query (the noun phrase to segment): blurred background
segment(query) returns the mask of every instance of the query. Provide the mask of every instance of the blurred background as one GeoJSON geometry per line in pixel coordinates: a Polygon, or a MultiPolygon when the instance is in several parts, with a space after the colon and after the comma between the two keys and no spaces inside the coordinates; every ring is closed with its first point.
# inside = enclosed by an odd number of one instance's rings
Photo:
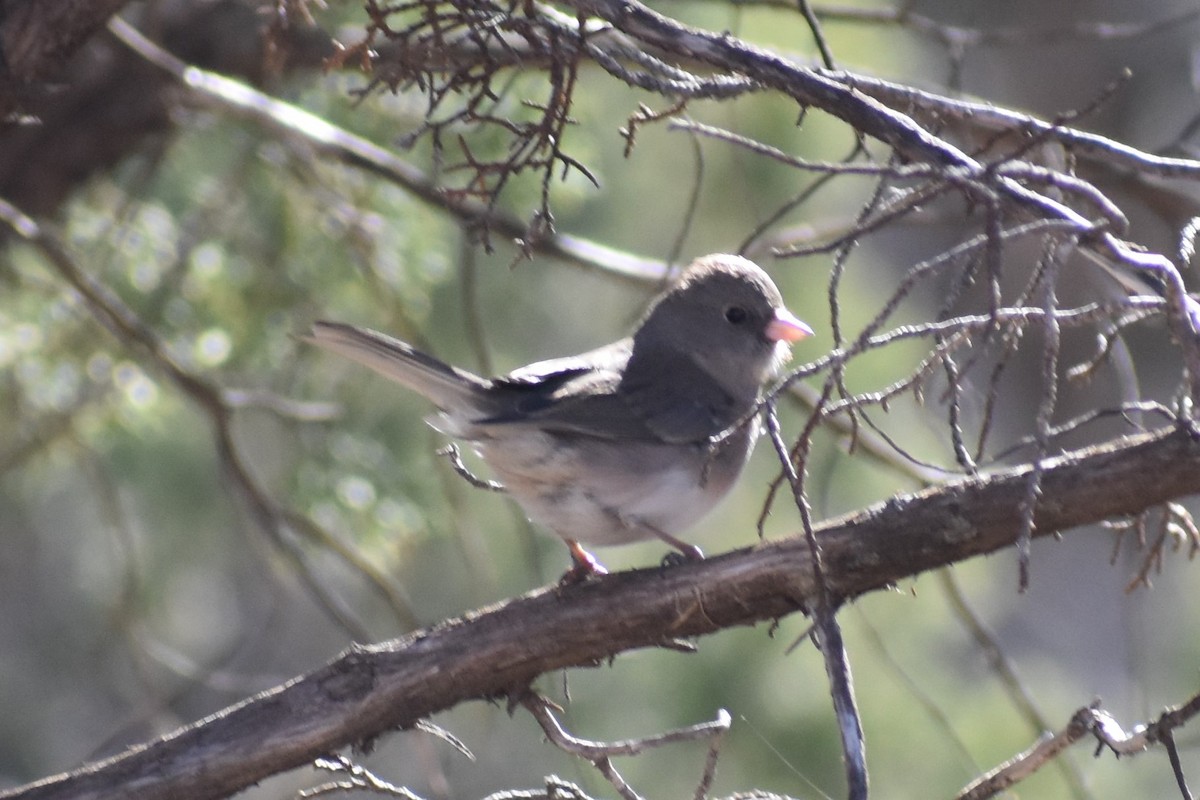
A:
{"type": "MultiPolygon", "coordinates": [[[[568,564],[562,543],[531,528],[507,499],[468,487],[435,452],[444,442],[423,424],[426,403],[356,366],[305,348],[292,337],[320,317],[387,330],[464,367],[489,374],[603,344],[625,333],[658,287],[537,254],[522,260],[509,237],[493,234],[490,254],[451,218],[392,183],[321,157],[302,141],[229,113],[185,100],[157,70],[110,74],[141,59],[100,33],[37,125],[0,133],[0,196],[54,225],[79,269],[120,297],[186,371],[223,390],[232,411],[220,421],[144,356],[105,331],[40,251],[9,236],[0,254],[0,788],[20,784],[154,737],[323,664],[354,641],[384,640],[555,581],[568,564]],[[227,436],[257,497],[232,472],[220,438],[227,436]]],[[[949,797],[974,776],[1031,745],[1041,731],[1030,707],[1055,729],[1096,698],[1125,725],[1147,720],[1198,691],[1200,659],[1195,565],[1168,552],[1150,587],[1127,590],[1147,551],[1101,527],[1034,544],[1030,591],[1017,593],[1016,556],[1009,551],[862,598],[841,612],[878,797],[949,797]],[[1014,690],[971,625],[984,625],[1021,683],[1014,690]]],[[[815,4],[839,67],[1053,117],[1091,105],[1129,69],[1111,97],[1074,124],[1153,152],[1189,152],[1184,134],[1197,114],[1197,18],[1189,2],[913,2],[907,19],[880,19],[893,5],[861,3],[855,11],[815,4]]],[[[578,737],[631,738],[732,713],[713,794],[757,788],[809,799],[842,795],[842,765],[821,656],[807,641],[788,651],[808,622],[800,617],[703,639],[697,653],[645,652],[542,681],[541,689],[567,706],[563,721],[578,737]]],[[[640,102],[666,106],[588,69],[581,72],[565,148],[598,178],[598,189],[574,171],[551,188],[557,230],[676,266],[704,253],[733,250],[813,179],[742,150],[660,125],[644,125],[628,158],[619,131],[640,102]]],[[[293,61],[278,65],[240,38],[271,17],[228,1],[130,3],[125,17],[186,60],[256,83],[282,99],[390,149],[431,174],[440,167],[427,138],[400,146],[421,123],[427,100],[417,88],[355,96],[368,79],[351,69],[319,71],[330,42],[317,31],[290,31],[293,61]]],[[[386,736],[363,763],[425,797],[478,797],[559,775],[602,797],[613,792],[591,768],[555,750],[528,716],[473,702],[435,719],[475,752],[473,763],[427,734],[386,736]]],[[[874,317],[906,269],[965,238],[961,204],[863,236],[847,259],[840,297],[842,324],[853,332],[874,317]]],[[[692,103],[689,115],[812,159],[842,159],[855,140],[845,126],[762,94],[727,103],[692,103]]],[[[1017,788],[1018,797],[1168,797],[1177,791],[1163,751],[1120,762],[1081,746],[1017,788]]],[[[813,511],[824,519],[921,486],[911,472],[848,449],[841,433],[824,432],[808,464],[813,511]]],[[[795,10],[766,3],[663,0],[656,11],[812,61],[812,37],[795,10]]],[[[795,349],[794,365],[816,359],[831,347],[828,256],[775,261],[762,245],[754,255],[777,280],[789,306],[819,332],[795,349]]],[[[763,444],[736,492],[694,535],[709,554],[749,545],[778,463],[763,444]]],[[[690,796],[703,768],[705,746],[693,743],[618,762],[627,781],[647,797],[690,796]]],[[[1012,362],[995,416],[996,452],[1029,432],[1043,380],[1037,344],[1012,362]]],[[[953,467],[937,383],[921,405],[907,400],[878,418],[921,458],[953,467]]],[[[870,180],[842,179],[774,226],[795,237],[845,229],[871,192],[870,180]]],[[[1140,396],[1169,401],[1180,369],[1160,322],[1126,337],[1140,396]]],[[[1179,213],[1114,186],[1136,242],[1173,253],[1179,213]]],[[[857,361],[849,379],[855,391],[883,387],[912,370],[924,351],[900,346],[857,361]]],[[[1125,400],[1128,384],[1110,375],[1063,391],[1061,417],[1125,400]]],[[[313,10],[320,30],[352,43],[365,20],[354,4],[313,10]]],[[[498,208],[525,221],[539,205],[540,183],[532,178],[508,185],[498,208]]],[[[287,797],[326,778],[304,769],[246,791],[246,798],[287,797]]],[[[650,543],[598,553],[611,570],[657,564],[664,548],[650,543]]],[[[927,319],[945,298],[919,292],[907,298],[895,321],[927,319]]],[[[764,527],[768,538],[797,532],[796,509],[779,500],[764,527]]],[[[1177,733],[1187,772],[1200,781],[1195,725],[1177,733]]],[[[1095,350],[1093,332],[1065,343],[1065,366],[1095,350]]],[[[515,77],[510,97],[540,97],[538,76],[515,77]]],[[[785,430],[795,437],[807,417],[801,405],[782,408],[785,430]]],[[[1117,421],[1065,445],[1126,431],[1117,421]]]]}

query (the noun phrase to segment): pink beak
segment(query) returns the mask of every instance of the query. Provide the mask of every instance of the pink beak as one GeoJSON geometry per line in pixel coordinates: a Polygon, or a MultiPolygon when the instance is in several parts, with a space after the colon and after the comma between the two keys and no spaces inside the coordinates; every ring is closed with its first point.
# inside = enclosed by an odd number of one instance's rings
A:
{"type": "Polygon", "coordinates": [[[785,308],[775,308],[774,317],[767,325],[765,331],[766,338],[772,341],[779,341],[794,342],[814,335],[814,331],[785,308]]]}

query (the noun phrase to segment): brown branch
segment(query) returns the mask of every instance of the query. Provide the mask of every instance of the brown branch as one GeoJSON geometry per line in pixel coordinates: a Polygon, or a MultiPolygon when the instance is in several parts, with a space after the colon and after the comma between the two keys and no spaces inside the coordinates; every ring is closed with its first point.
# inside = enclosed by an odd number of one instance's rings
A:
{"type": "MultiPolygon", "coordinates": [[[[625,651],[773,619],[804,609],[815,598],[808,542],[799,536],[672,568],[631,571],[564,588],[547,588],[388,643],[351,649],[324,667],[120,756],[0,794],[0,800],[36,800],[127,797],[189,800],[224,797],[270,775],[308,763],[339,748],[365,744],[388,731],[412,727],[423,718],[468,700],[510,697],[544,673],[576,666],[592,666],[625,651]]],[[[851,516],[828,521],[817,529],[830,590],[849,599],[943,565],[1011,546],[1017,535],[1028,467],[969,479],[884,502],[851,516]]],[[[1172,428],[1047,460],[1036,512],[1036,534],[1040,536],[1120,516],[1200,491],[1200,444],[1181,428],[1172,428]]]]}

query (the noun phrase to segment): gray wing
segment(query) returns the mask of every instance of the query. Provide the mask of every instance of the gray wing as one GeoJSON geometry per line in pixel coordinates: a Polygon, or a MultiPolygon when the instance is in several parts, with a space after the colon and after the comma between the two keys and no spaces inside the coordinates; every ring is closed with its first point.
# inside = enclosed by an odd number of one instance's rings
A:
{"type": "Polygon", "coordinates": [[[493,381],[502,411],[476,422],[489,425],[528,425],[558,433],[575,433],[605,439],[647,439],[655,437],[644,421],[634,412],[620,393],[621,380],[630,354],[631,340],[625,339],[583,354],[533,363],[493,381]]]}
{"type": "Polygon", "coordinates": [[[702,442],[728,428],[753,406],[743,403],[744,409],[690,359],[671,359],[662,365],[642,363],[633,375],[627,371],[631,343],[627,340],[578,356],[540,362],[521,369],[494,383],[497,390],[506,392],[505,411],[478,422],[486,424],[535,425],[545,430],[574,433],[608,439],[654,440],[675,443],[702,442]]]}

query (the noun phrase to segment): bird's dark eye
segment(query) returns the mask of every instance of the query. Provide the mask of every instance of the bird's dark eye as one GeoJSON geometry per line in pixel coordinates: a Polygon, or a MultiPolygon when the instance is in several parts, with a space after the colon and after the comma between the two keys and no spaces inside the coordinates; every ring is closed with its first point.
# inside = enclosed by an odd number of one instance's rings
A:
{"type": "Polygon", "coordinates": [[[746,321],[749,315],[745,308],[735,305],[727,308],[724,313],[725,319],[732,324],[739,325],[746,321]]]}

